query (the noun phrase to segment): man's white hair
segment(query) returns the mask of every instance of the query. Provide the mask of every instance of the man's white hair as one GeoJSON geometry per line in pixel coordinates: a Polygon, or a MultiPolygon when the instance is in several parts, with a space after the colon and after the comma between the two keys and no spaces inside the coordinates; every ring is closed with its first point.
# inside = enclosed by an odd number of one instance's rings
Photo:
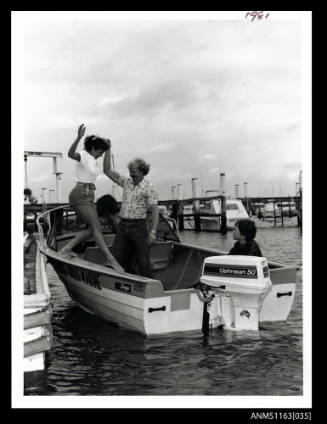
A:
{"type": "Polygon", "coordinates": [[[137,167],[143,174],[143,175],[147,175],[149,172],[150,168],[150,164],[146,163],[143,159],[139,158],[134,158],[128,165],[129,170],[132,165],[133,165],[137,167]]]}

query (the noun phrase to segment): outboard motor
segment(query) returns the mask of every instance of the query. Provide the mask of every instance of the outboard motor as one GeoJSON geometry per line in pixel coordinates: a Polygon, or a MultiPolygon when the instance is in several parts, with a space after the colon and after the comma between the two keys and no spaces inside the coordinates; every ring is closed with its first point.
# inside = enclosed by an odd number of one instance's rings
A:
{"type": "Polygon", "coordinates": [[[205,257],[202,274],[200,279],[201,283],[207,285],[215,294],[216,307],[211,308],[214,313],[220,316],[211,317],[211,322],[218,321],[227,328],[234,329],[258,330],[259,324],[259,315],[263,301],[272,288],[267,260],[265,257],[231,255],[224,255],[220,256],[205,257]]]}

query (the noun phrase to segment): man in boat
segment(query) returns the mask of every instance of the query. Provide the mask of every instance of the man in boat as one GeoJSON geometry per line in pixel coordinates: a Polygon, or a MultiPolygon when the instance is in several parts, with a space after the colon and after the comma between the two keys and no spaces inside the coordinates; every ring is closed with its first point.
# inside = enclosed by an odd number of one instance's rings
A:
{"type": "Polygon", "coordinates": [[[114,182],[123,188],[123,193],[120,214],[121,220],[118,227],[118,232],[115,238],[112,251],[118,262],[121,264],[127,252],[132,250],[136,256],[138,266],[141,275],[152,278],[152,273],[149,254],[149,245],[155,241],[157,228],[159,220],[158,201],[158,197],[151,183],[145,177],[149,172],[151,166],[142,159],[135,159],[128,164],[130,178],[126,177],[111,169],[111,141],[107,140],[109,147],[104,156],[103,169],[104,173],[114,182]],[[149,234],[147,230],[146,219],[148,209],[150,209],[152,214],[152,227],[149,234]]]}

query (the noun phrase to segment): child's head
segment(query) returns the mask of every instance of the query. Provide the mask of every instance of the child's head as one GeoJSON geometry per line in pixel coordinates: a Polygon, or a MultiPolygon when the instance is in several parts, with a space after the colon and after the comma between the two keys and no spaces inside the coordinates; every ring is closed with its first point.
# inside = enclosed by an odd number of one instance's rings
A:
{"type": "Polygon", "coordinates": [[[110,195],[104,195],[97,200],[96,205],[97,212],[99,217],[106,217],[111,215],[116,214],[120,211],[120,209],[114,197],[110,195]]]}
{"type": "Polygon", "coordinates": [[[244,237],[246,241],[250,241],[254,239],[257,231],[255,223],[249,219],[241,219],[243,220],[238,220],[235,224],[236,229],[238,229],[240,235],[244,237]]]}

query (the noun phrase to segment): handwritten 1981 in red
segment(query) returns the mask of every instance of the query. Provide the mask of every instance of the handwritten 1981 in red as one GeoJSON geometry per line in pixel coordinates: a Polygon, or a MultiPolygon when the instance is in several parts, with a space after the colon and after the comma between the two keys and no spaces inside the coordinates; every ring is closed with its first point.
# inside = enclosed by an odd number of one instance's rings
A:
{"type": "Polygon", "coordinates": [[[245,16],[245,19],[247,19],[250,15],[252,23],[255,19],[260,20],[264,18],[265,19],[267,19],[270,14],[271,13],[267,13],[265,16],[264,13],[266,12],[260,11],[254,11],[250,12],[247,12],[245,16]]]}

